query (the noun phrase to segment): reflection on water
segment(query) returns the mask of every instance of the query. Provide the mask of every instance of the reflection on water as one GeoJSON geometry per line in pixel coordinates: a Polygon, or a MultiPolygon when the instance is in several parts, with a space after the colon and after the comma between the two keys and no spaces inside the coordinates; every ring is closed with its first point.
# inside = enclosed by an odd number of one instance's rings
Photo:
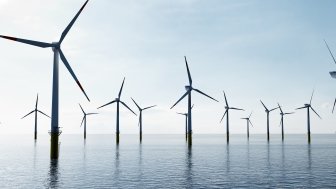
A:
{"type": "Polygon", "coordinates": [[[57,188],[59,185],[59,175],[58,164],[58,160],[53,159],[51,160],[50,161],[50,167],[49,172],[48,187],[51,188],[57,188]]]}
{"type": "Polygon", "coordinates": [[[186,184],[186,188],[194,188],[192,187],[193,185],[193,166],[192,151],[192,147],[190,146],[189,145],[186,149],[186,157],[185,162],[186,168],[185,172],[186,184]]]}
{"type": "Polygon", "coordinates": [[[34,146],[33,161],[33,168],[36,169],[36,163],[37,149],[37,143],[36,145],[37,141],[35,139],[34,142],[34,146]]]}
{"type": "Polygon", "coordinates": [[[311,144],[308,144],[307,147],[307,155],[308,171],[308,181],[309,185],[310,185],[314,184],[312,183],[313,181],[312,176],[313,178],[312,171],[312,164],[311,149],[311,144]]]}
{"type": "Polygon", "coordinates": [[[226,147],[226,171],[227,175],[230,174],[230,166],[231,168],[230,163],[230,144],[227,144],[226,147]]]}
{"type": "Polygon", "coordinates": [[[116,145],[115,152],[115,166],[114,170],[113,179],[116,181],[117,185],[118,187],[119,185],[119,181],[118,183],[120,176],[121,172],[120,167],[120,158],[119,145],[116,145]]]}
{"type": "Polygon", "coordinates": [[[5,188],[118,188],[262,188],[335,188],[336,178],[336,137],[325,135],[318,138],[309,146],[306,142],[306,136],[287,136],[285,142],[281,142],[281,138],[267,142],[262,135],[258,138],[252,136],[248,142],[245,135],[227,144],[225,138],[221,136],[199,136],[191,148],[178,136],[148,136],[149,140],[145,143],[139,144],[138,137],[130,136],[120,146],[111,141],[111,135],[102,136],[100,135],[85,142],[81,136],[64,136],[61,141],[65,143],[59,160],[49,160],[50,144],[49,136],[32,143],[31,137],[18,142],[17,138],[4,140],[0,136],[0,143],[5,144],[0,146],[0,189],[5,188]]]}

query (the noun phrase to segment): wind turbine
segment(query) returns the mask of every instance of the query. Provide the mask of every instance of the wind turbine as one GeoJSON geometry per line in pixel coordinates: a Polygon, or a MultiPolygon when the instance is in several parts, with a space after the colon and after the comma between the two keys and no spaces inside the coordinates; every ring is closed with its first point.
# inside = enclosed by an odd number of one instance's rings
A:
{"type": "Polygon", "coordinates": [[[265,111],[267,115],[267,140],[268,142],[270,138],[269,131],[269,113],[279,108],[279,107],[274,108],[269,110],[261,100],[260,101],[265,109],[265,111]]]}
{"type": "MultiPolygon", "coordinates": [[[[327,49],[328,47],[328,50],[335,64],[336,64],[336,60],[331,51],[329,47],[329,46],[325,40],[323,41],[325,42],[327,49]]],[[[336,79],[336,71],[333,71],[329,72],[331,76],[331,77],[336,79]]]]}
{"type": "Polygon", "coordinates": [[[250,118],[252,114],[252,111],[251,113],[248,117],[244,118],[240,118],[246,120],[247,122],[247,137],[249,140],[249,129],[250,123],[253,128],[253,125],[251,121],[250,122],[250,118]]]}
{"type": "MultiPolygon", "coordinates": [[[[188,131],[187,128],[188,123],[187,125],[188,121],[188,113],[181,113],[177,112],[177,114],[179,114],[185,116],[185,133],[186,141],[188,141],[187,138],[188,140],[187,135],[188,131]]],[[[191,109],[195,106],[193,105],[192,105],[191,109]]]]}
{"type": "MultiPolygon", "coordinates": [[[[335,64],[336,64],[336,62],[335,58],[332,53],[326,41],[324,40],[325,43],[327,48],[328,48],[330,54],[335,64]]],[[[332,78],[336,78],[336,71],[332,71],[330,72],[329,72],[332,78]]],[[[333,107],[332,112],[333,114],[335,106],[336,102],[336,98],[335,98],[333,107]]]]}
{"type": "Polygon", "coordinates": [[[286,115],[293,114],[294,112],[285,113],[283,112],[281,107],[279,103],[278,104],[278,108],[280,109],[281,121],[280,121],[282,133],[282,142],[284,139],[284,121],[283,117],[286,115]]]}
{"type": "Polygon", "coordinates": [[[144,108],[142,108],[137,104],[133,98],[131,98],[132,100],[138,108],[140,113],[139,116],[139,120],[138,124],[140,129],[140,142],[142,142],[142,111],[145,110],[155,107],[156,105],[149,106],[144,108]]]}
{"type": "Polygon", "coordinates": [[[117,115],[116,122],[116,141],[118,145],[119,143],[119,133],[120,135],[119,126],[119,103],[120,103],[128,109],[135,115],[137,114],[135,113],[134,112],[134,111],[129,108],[122,100],[121,102],[121,96],[124,83],[125,79],[125,77],[124,77],[119,93],[117,98],[114,100],[108,103],[97,108],[98,109],[99,109],[108,105],[115,103],[117,103],[117,108],[116,117],[117,115]]]}
{"type": "Polygon", "coordinates": [[[79,104],[80,107],[84,115],[83,114],[83,118],[80,126],[80,128],[83,124],[84,121],[84,139],[86,139],[86,116],[89,115],[94,115],[99,113],[86,113],[83,109],[81,105],[79,104]]]}
{"type": "Polygon", "coordinates": [[[307,110],[307,122],[308,138],[308,143],[312,142],[311,141],[310,132],[310,109],[321,119],[320,115],[315,111],[311,105],[312,99],[314,94],[314,90],[313,90],[309,104],[304,104],[304,106],[296,109],[296,110],[301,109],[302,109],[306,108],[307,110]]]}
{"type": "Polygon", "coordinates": [[[59,107],[58,109],[59,103],[59,57],[60,57],[65,66],[72,76],[73,78],[88,100],[90,101],[84,90],[72,69],[61,49],[61,45],[66,36],[80,14],[88,2],[90,0],[87,0],[69,24],[62,33],[62,34],[58,42],[49,43],[30,40],[13,37],[1,35],[0,36],[2,38],[19,42],[38,47],[45,48],[52,48],[54,53],[53,68],[53,75],[52,98],[52,106],[51,129],[51,151],[50,155],[52,159],[57,159],[59,152],[59,144],[58,140],[60,132],[59,130],[58,117],[59,107]]]}
{"type": "Polygon", "coordinates": [[[35,125],[34,138],[36,141],[37,137],[37,113],[40,113],[50,118],[51,117],[41,111],[37,109],[39,108],[37,108],[38,106],[38,93],[37,95],[35,109],[30,112],[26,115],[21,118],[22,119],[23,119],[29,115],[33,113],[35,113],[35,125]]]}
{"type": "Polygon", "coordinates": [[[220,121],[221,123],[226,114],[227,128],[226,127],[227,132],[227,142],[229,142],[229,111],[230,109],[237,110],[246,111],[243,109],[232,107],[230,107],[227,101],[226,95],[224,91],[223,90],[226,105],[225,108],[226,110],[221,119],[220,121]]]}
{"type": "Polygon", "coordinates": [[[188,140],[188,145],[191,146],[192,144],[192,117],[191,108],[192,110],[191,101],[191,92],[194,91],[195,91],[213,100],[218,102],[219,101],[215,99],[206,94],[199,90],[192,87],[192,80],[188,65],[187,61],[186,56],[184,56],[187,70],[189,82],[189,85],[185,86],[186,92],[170,109],[171,109],[177,104],[185,97],[188,95],[188,140]]]}

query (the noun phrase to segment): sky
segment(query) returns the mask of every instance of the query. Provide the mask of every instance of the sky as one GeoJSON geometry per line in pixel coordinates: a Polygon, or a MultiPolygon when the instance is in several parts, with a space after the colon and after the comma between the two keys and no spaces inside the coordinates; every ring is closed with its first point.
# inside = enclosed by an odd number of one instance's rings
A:
{"type": "MultiPolygon", "coordinates": [[[[185,92],[184,86],[188,84],[188,79],[184,59],[187,56],[194,87],[219,100],[219,103],[196,93],[192,93],[193,113],[193,134],[222,134],[226,132],[225,122],[219,123],[225,110],[223,92],[225,91],[230,105],[247,111],[230,111],[230,133],[246,133],[246,121],[239,119],[247,116],[253,111],[251,119],[254,127],[249,130],[253,134],[266,133],[266,115],[260,101],[261,100],[270,108],[276,107],[279,101],[285,112],[296,112],[285,117],[285,133],[307,133],[306,110],[294,110],[309,101],[313,89],[315,89],[312,105],[322,119],[311,113],[311,133],[334,133],[336,129],[336,114],[331,113],[333,102],[336,95],[336,80],[330,77],[328,72],[336,69],[323,40],[327,40],[332,51],[336,52],[336,28],[334,23],[336,2],[332,0],[317,1],[309,0],[287,0],[277,1],[255,0],[212,0],[208,1],[194,0],[160,0],[156,1],[144,0],[139,1],[91,0],[84,9],[62,44],[62,50],[91,100],[88,102],[61,61],[60,64],[59,122],[64,134],[81,134],[84,129],[79,127],[83,116],[78,104],[79,102],[87,112],[96,112],[100,114],[87,118],[87,134],[115,133],[116,104],[97,110],[98,107],[117,98],[123,77],[126,78],[121,100],[137,111],[131,97],[142,107],[153,105],[158,106],[143,113],[143,134],[181,134],[185,132],[184,117],[175,112],[187,112],[187,98],[180,102],[174,109],[169,109],[185,92]]],[[[1,90],[0,107],[0,134],[33,134],[34,124],[34,115],[21,119],[26,114],[34,109],[36,94],[39,93],[39,109],[50,115],[51,111],[52,68],[53,54],[51,49],[45,49],[0,39],[0,86],[1,90]]],[[[85,0],[59,1],[31,0],[0,0],[0,34],[46,42],[58,41],[62,32],[83,4],[85,0]]],[[[138,118],[121,106],[120,121],[120,134],[137,134],[139,129],[137,125],[138,118]]],[[[272,135],[281,133],[279,111],[273,111],[270,116],[270,131],[272,135]]],[[[38,121],[38,134],[48,134],[51,120],[39,114],[38,121]]]]}

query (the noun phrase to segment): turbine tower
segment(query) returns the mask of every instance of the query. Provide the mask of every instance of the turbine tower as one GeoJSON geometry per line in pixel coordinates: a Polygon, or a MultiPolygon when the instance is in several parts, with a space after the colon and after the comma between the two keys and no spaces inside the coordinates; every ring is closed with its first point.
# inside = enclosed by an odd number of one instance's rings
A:
{"type": "Polygon", "coordinates": [[[240,118],[246,120],[247,122],[247,137],[249,141],[249,131],[250,123],[253,128],[253,125],[251,121],[250,122],[250,118],[252,114],[252,111],[251,113],[248,117],[244,118],[240,118]]]}
{"type": "Polygon", "coordinates": [[[227,125],[226,123],[227,126],[226,131],[227,129],[226,135],[227,133],[227,142],[229,142],[229,111],[230,109],[235,110],[237,110],[246,111],[243,109],[232,107],[230,107],[227,101],[226,95],[224,91],[223,92],[224,96],[226,105],[225,108],[226,110],[221,119],[220,122],[222,122],[222,121],[226,114],[226,116],[227,120],[226,118],[227,125]]]}
{"type": "Polygon", "coordinates": [[[84,139],[86,139],[86,116],[89,115],[94,115],[99,113],[86,113],[83,109],[81,105],[79,104],[80,107],[84,115],[83,114],[83,118],[80,126],[80,128],[83,124],[84,121],[84,139]]]}
{"type": "Polygon", "coordinates": [[[97,108],[98,109],[102,108],[103,107],[107,106],[114,103],[117,103],[116,122],[116,143],[119,144],[119,133],[120,135],[119,126],[119,103],[120,103],[128,109],[135,115],[137,114],[135,113],[134,112],[134,111],[129,108],[122,100],[121,102],[121,96],[124,83],[125,79],[125,77],[124,77],[119,93],[117,98],[114,100],[108,103],[97,108]]]}
{"type": "Polygon", "coordinates": [[[139,114],[139,121],[138,123],[140,131],[139,129],[140,134],[139,132],[140,136],[140,144],[142,141],[142,111],[145,110],[155,107],[156,105],[149,106],[144,108],[142,108],[137,104],[133,98],[131,98],[132,100],[138,108],[140,113],[139,114]]]}
{"type": "Polygon", "coordinates": [[[59,105],[59,57],[60,57],[65,66],[72,76],[73,78],[88,100],[90,101],[84,90],[72,69],[61,49],[61,45],[69,31],[88,2],[90,0],[87,0],[69,24],[62,33],[62,34],[58,42],[49,43],[30,40],[13,37],[8,36],[0,35],[0,37],[22,43],[43,48],[52,48],[54,53],[53,70],[53,75],[52,98],[52,106],[51,129],[50,133],[51,135],[51,148],[50,155],[51,159],[57,159],[59,154],[59,144],[58,140],[60,133],[58,121],[59,105]]]}
{"type": "Polygon", "coordinates": [[[192,87],[192,80],[188,65],[187,60],[185,55],[185,62],[187,70],[188,75],[189,85],[185,86],[186,92],[170,109],[171,109],[176,105],[185,97],[188,95],[188,145],[191,146],[192,144],[192,115],[191,108],[192,110],[191,101],[191,92],[194,91],[195,91],[213,100],[218,102],[219,101],[215,99],[206,94],[199,90],[192,87]]]}
{"type": "Polygon", "coordinates": [[[38,110],[37,106],[38,108],[38,93],[37,96],[35,108],[34,110],[30,112],[26,115],[21,118],[22,119],[23,119],[29,115],[33,113],[35,113],[35,125],[34,138],[36,141],[37,137],[37,113],[40,113],[50,118],[50,116],[49,116],[43,112],[39,110],[38,110]]]}
{"type": "Polygon", "coordinates": [[[312,142],[311,141],[310,130],[310,109],[321,119],[320,115],[315,111],[311,105],[312,99],[314,94],[314,90],[313,90],[309,104],[304,104],[304,106],[296,109],[299,110],[297,109],[302,109],[306,108],[307,110],[307,126],[308,134],[307,132],[308,136],[308,143],[312,142]]]}
{"type": "Polygon", "coordinates": [[[279,103],[278,104],[278,108],[280,109],[281,121],[280,120],[282,135],[282,142],[284,139],[284,119],[283,119],[285,115],[293,114],[294,112],[285,113],[283,112],[281,107],[279,103]]]}
{"type": "Polygon", "coordinates": [[[269,128],[269,116],[270,112],[271,112],[279,108],[279,107],[274,108],[269,110],[261,100],[260,101],[265,109],[265,111],[267,115],[267,141],[271,140],[270,139],[269,128]]]}
{"type": "MultiPolygon", "coordinates": [[[[188,132],[187,127],[188,123],[187,125],[188,121],[188,113],[181,113],[177,112],[177,114],[185,116],[185,133],[186,141],[188,141],[187,134],[188,132]]],[[[193,109],[194,105],[192,105],[191,109],[193,109]]]]}

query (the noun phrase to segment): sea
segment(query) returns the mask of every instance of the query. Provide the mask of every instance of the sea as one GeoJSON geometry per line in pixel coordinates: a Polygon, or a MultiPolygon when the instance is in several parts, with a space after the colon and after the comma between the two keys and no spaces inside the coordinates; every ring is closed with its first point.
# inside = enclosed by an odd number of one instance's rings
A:
{"type": "Polygon", "coordinates": [[[269,143],[266,139],[266,135],[251,135],[248,141],[246,135],[232,135],[228,144],[225,135],[217,135],[193,134],[193,147],[188,147],[184,135],[143,135],[143,140],[140,144],[138,135],[120,135],[120,143],[116,146],[115,135],[88,135],[86,140],[80,135],[61,134],[60,139],[60,152],[58,160],[50,160],[50,136],[41,134],[35,142],[32,135],[1,135],[0,140],[0,188],[23,188],[27,189],[38,188],[138,188],[272,188],[336,188],[336,134],[330,134],[312,135],[311,145],[307,143],[307,135],[285,135],[285,140],[281,142],[281,135],[271,135],[269,143]]]}

